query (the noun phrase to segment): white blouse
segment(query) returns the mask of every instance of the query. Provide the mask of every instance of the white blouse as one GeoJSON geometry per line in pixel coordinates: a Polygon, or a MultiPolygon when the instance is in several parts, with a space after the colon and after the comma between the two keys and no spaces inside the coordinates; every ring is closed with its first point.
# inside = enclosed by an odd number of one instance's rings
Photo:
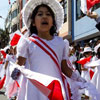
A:
{"type": "MultiPolygon", "coordinates": [[[[25,67],[33,71],[37,72],[51,76],[58,78],[62,81],[61,75],[60,74],[56,65],[50,57],[49,55],[44,52],[41,48],[31,41],[27,39],[23,38],[22,37],[18,44],[17,51],[17,57],[20,56],[21,56],[27,59],[26,61],[26,65],[25,67]]],[[[65,43],[61,37],[55,36],[54,37],[52,40],[48,40],[42,39],[43,41],[49,45],[49,47],[53,49],[53,50],[56,54],[58,58],[58,62],[61,67],[61,61],[66,59],[68,57],[67,54],[67,49],[69,49],[65,44],[65,43]]],[[[21,98],[19,95],[18,99],[19,98],[18,100],[33,100],[33,97],[35,98],[34,100],[48,100],[48,98],[46,97],[39,91],[28,81],[28,83],[27,90],[25,94],[25,98],[23,99],[19,99],[21,98]]],[[[44,46],[45,45],[41,44],[39,40],[37,40],[40,44],[44,46]]],[[[47,47],[46,49],[50,52],[51,52],[47,47]]],[[[55,57],[54,54],[53,56],[55,57]]],[[[35,36],[37,36],[36,34],[35,36]]],[[[23,82],[22,83],[23,85],[23,82]]]]}

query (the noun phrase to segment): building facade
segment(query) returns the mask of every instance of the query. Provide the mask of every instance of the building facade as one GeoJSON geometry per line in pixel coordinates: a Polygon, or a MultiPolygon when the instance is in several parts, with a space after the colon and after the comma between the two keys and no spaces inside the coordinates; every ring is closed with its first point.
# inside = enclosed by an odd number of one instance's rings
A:
{"type": "Polygon", "coordinates": [[[19,24],[20,22],[19,17],[20,19],[19,15],[20,17],[19,10],[19,3],[16,1],[14,1],[11,6],[9,10],[8,15],[5,22],[5,28],[7,29],[9,33],[12,33],[19,29],[19,24]]]}
{"type": "MultiPolygon", "coordinates": [[[[19,29],[23,34],[27,31],[23,23],[22,19],[22,15],[21,13],[25,4],[26,4],[28,0],[16,0],[11,6],[11,8],[9,10],[8,15],[6,19],[6,28],[10,31],[8,32],[12,33],[19,29]]],[[[73,33],[72,26],[73,26],[72,22],[73,16],[72,18],[73,14],[73,9],[74,9],[72,5],[72,1],[74,0],[58,0],[61,4],[63,6],[64,12],[64,22],[63,26],[59,32],[59,36],[65,38],[67,38],[71,43],[72,41],[73,36],[72,33],[73,33]]]]}
{"type": "MultiPolygon", "coordinates": [[[[100,36],[100,32],[96,29],[95,24],[96,26],[96,21],[95,20],[88,17],[84,14],[82,12],[80,9],[81,4],[80,0],[74,0],[72,3],[73,9],[72,28],[73,32],[72,30],[72,37],[73,41],[79,42],[83,42],[81,43],[85,42],[89,42],[91,40],[96,38],[100,36]]],[[[92,8],[92,11],[94,11],[98,13],[100,16],[100,3],[96,5],[92,8]]]]}
{"type": "MultiPolygon", "coordinates": [[[[57,0],[60,2],[64,9],[64,24],[62,28],[59,33],[59,36],[66,38],[69,38],[67,39],[71,40],[71,23],[70,25],[71,21],[71,0],[57,0]],[[70,17],[69,15],[70,13],[70,17]]],[[[24,6],[28,0],[18,0],[19,4],[20,20],[20,29],[22,33],[25,33],[27,31],[23,23],[22,18],[21,12],[22,12],[24,6]]]]}
{"type": "Polygon", "coordinates": [[[65,39],[66,38],[71,42],[72,41],[72,37],[71,32],[72,34],[71,30],[72,32],[71,27],[71,17],[72,13],[71,10],[72,12],[71,7],[71,0],[61,0],[60,2],[62,5],[64,9],[64,15],[65,13],[64,19],[64,23],[62,29],[60,31],[59,36],[63,37],[65,39]]]}
{"type": "MultiPolygon", "coordinates": [[[[100,36],[100,32],[95,28],[96,21],[92,19],[91,19],[82,13],[80,9],[81,4],[80,0],[57,0],[60,2],[64,9],[64,23],[62,28],[59,33],[59,37],[60,36],[64,38],[67,38],[71,43],[72,41],[79,42],[86,42],[94,38],[98,38],[96,37],[100,36]]],[[[23,34],[27,31],[24,25],[22,20],[22,16],[21,12],[22,12],[24,6],[28,0],[16,0],[11,6],[11,8],[9,10],[8,15],[6,19],[6,25],[5,23],[6,30],[7,28],[10,33],[13,32],[14,32],[19,29],[23,34]]],[[[95,5],[92,10],[96,11],[99,15],[100,9],[100,3],[96,5],[95,5]]]]}

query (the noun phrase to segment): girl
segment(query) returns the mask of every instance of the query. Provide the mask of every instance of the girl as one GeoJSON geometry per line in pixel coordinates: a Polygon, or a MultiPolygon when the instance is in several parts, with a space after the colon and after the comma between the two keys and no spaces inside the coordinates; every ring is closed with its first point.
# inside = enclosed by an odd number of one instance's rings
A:
{"type": "MultiPolygon", "coordinates": [[[[72,71],[67,65],[66,62],[66,56],[67,58],[66,52],[68,48],[66,48],[65,44],[62,38],[54,35],[57,34],[63,23],[64,16],[63,9],[57,0],[29,0],[25,6],[23,10],[23,19],[25,26],[26,26],[31,37],[30,40],[21,39],[17,48],[17,61],[16,63],[20,65],[26,65],[24,66],[32,71],[33,71],[47,75],[58,78],[63,83],[61,75],[61,71],[67,76],[79,81],[85,82],[85,80],[80,77],[79,77],[74,73],[72,71]],[[55,65],[55,61],[52,59],[55,59],[57,63],[55,65]],[[50,55],[49,56],[47,52],[44,51],[48,51],[50,55]],[[57,65],[62,67],[60,67],[58,68],[57,65]],[[45,50],[41,49],[43,48],[47,50],[45,50]],[[58,69],[60,69],[60,73],[59,71],[58,69]],[[52,57],[50,56],[51,54],[52,56],[52,57]],[[32,41],[33,40],[35,41],[32,41]]],[[[21,87],[19,91],[19,96],[18,94],[17,100],[33,100],[34,97],[34,100],[50,100],[40,92],[36,87],[32,85],[32,83],[24,78],[23,78],[21,87]]],[[[64,83],[62,87],[61,85],[63,97],[64,100],[69,100],[68,97],[69,99],[68,95],[66,96],[64,95],[68,94],[65,92],[64,83]]],[[[12,75],[13,79],[14,78],[13,76],[15,75],[12,75]]]]}
{"type": "MultiPolygon", "coordinates": [[[[90,78],[89,69],[86,65],[86,63],[90,62],[88,61],[86,61],[81,67],[81,77],[82,77],[88,82],[90,82],[90,78]]],[[[91,47],[88,47],[88,46],[84,48],[83,55],[85,57],[81,58],[81,60],[84,59],[89,58],[89,56],[91,61],[92,59],[91,60],[92,56],[92,51],[91,47]]],[[[82,93],[85,94],[85,99],[89,99],[89,96],[87,95],[89,95],[87,91],[88,90],[83,90],[82,93]]],[[[92,67],[92,66],[91,65],[91,67],[92,67]]]]}
{"type": "MultiPolygon", "coordinates": [[[[100,65],[95,67],[95,72],[91,81],[96,87],[96,88],[100,94],[100,85],[99,87],[100,79],[100,65]]],[[[100,42],[99,44],[95,46],[94,50],[96,54],[93,58],[94,60],[95,61],[99,59],[100,59],[100,42]]]]}

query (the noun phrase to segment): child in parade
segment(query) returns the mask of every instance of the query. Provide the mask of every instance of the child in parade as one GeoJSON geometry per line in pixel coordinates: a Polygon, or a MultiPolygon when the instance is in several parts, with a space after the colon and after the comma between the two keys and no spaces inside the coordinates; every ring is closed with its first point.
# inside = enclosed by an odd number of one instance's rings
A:
{"type": "Polygon", "coordinates": [[[0,51],[0,78],[1,80],[4,75],[4,71],[3,64],[4,63],[3,59],[4,61],[2,53],[0,51]]]}
{"type": "MultiPolygon", "coordinates": [[[[62,38],[59,37],[54,34],[57,34],[58,33],[63,23],[64,19],[64,14],[63,9],[59,2],[56,0],[29,0],[26,4],[23,10],[23,21],[28,30],[29,36],[30,36],[29,40],[24,39],[24,38],[19,41],[19,45],[17,47],[17,59],[16,63],[21,66],[25,64],[25,68],[29,69],[32,71],[33,71],[47,75],[58,78],[62,83],[64,85],[61,85],[61,91],[63,96],[63,100],[70,100],[70,98],[67,91],[66,93],[67,88],[68,90],[67,84],[65,88],[64,84],[61,73],[62,73],[74,80],[82,82],[86,82],[86,81],[71,70],[68,66],[66,62],[66,58],[68,57],[67,53],[66,53],[69,48],[65,46],[65,43],[62,38]],[[49,56],[48,54],[49,51],[49,56]]],[[[32,83],[28,80],[24,78],[23,77],[22,83],[20,87],[21,87],[18,94],[17,100],[33,100],[34,97],[34,100],[49,100],[48,97],[44,96],[36,87],[32,85],[32,83]]],[[[16,80],[19,76],[18,75],[15,79],[16,74],[14,72],[18,69],[15,69],[12,74],[12,78],[16,80]]],[[[47,82],[49,80],[48,78],[47,82]]]]}
{"type": "Polygon", "coordinates": [[[6,53],[5,49],[1,49],[0,52],[0,74],[1,80],[3,78],[5,74],[5,70],[4,65],[5,65],[6,53]]]}
{"type": "MultiPolygon", "coordinates": [[[[83,54],[83,58],[80,59],[80,61],[85,59],[88,58],[90,59],[85,62],[84,60],[84,64],[81,65],[81,77],[82,77],[88,82],[90,82],[90,76],[89,71],[89,67],[86,66],[86,62],[87,63],[92,60],[92,51],[91,47],[87,46],[84,48],[83,54]]],[[[83,92],[81,93],[85,94],[85,99],[89,99],[89,97],[87,91],[85,89],[81,91],[83,92]]],[[[92,66],[91,65],[91,67],[92,67],[92,66]]]]}
{"type": "Polygon", "coordinates": [[[75,51],[76,53],[75,47],[70,47],[70,48],[69,52],[70,50],[69,59],[72,64],[74,70],[76,70],[76,66],[75,63],[77,60],[77,56],[76,58],[75,51]]]}
{"type": "MultiPolygon", "coordinates": [[[[77,59],[75,55],[75,47],[74,46],[70,46],[69,49],[69,59],[67,59],[67,62],[69,66],[76,74],[80,76],[80,74],[78,70],[76,68],[75,61],[76,63],[77,59]]],[[[71,99],[72,97],[72,100],[81,100],[81,94],[79,90],[80,90],[79,86],[76,84],[78,84],[77,81],[74,81],[69,78],[68,77],[68,81],[70,85],[72,95],[71,99]]]]}
{"type": "MultiPolygon", "coordinates": [[[[96,88],[100,94],[100,85],[99,87],[100,79],[100,64],[99,66],[95,66],[95,72],[91,81],[91,83],[93,83],[96,87],[96,88]]],[[[96,54],[93,58],[94,60],[92,61],[95,61],[99,59],[100,59],[100,42],[99,44],[95,46],[94,50],[96,54]]]]}
{"type": "MultiPolygon", "coordinates": [[[[6,58],[4,66],[5,70],[6,78],[4,86],[6,90],[5,92],[5,96],[6,94],[9,100],[13,98],[11,97],[9,97],[8,94],[8,89],[10,85],[11,81],[10,83],[11,78],[11,74],[10,67],[11,67],[10,62],[11,62],[15,63],[16,61],[16,55],[14,53],[14,49],[11,45],[10,48],[6,50],[7,55],[6,58]]],[[[13,97],[14,97],[14,96],[13,95],[13,97]]]]}

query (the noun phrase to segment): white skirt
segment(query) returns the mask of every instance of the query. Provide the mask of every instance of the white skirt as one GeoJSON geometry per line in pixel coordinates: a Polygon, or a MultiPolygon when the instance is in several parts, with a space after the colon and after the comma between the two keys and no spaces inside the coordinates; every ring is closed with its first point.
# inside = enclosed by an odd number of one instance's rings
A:
{"type": "Polygon", "coordinates": [[[100,94],[100,72],[97,68],[96,70],[91,81],[91,83],[93,83],[96,87],[96,88],[100,94]]]}

